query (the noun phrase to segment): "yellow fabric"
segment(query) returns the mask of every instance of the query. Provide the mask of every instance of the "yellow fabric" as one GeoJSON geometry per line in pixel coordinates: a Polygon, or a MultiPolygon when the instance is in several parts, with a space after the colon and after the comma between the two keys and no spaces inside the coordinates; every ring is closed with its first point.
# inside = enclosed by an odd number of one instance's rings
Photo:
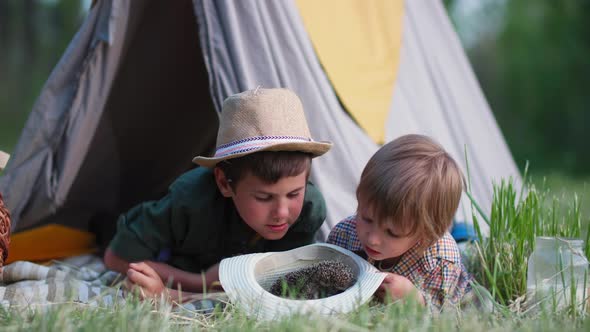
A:
{"type": "Polygon", "coordinates": [[[95,238],[94,234],[74,229],[60,225],[51,224],[23,232],[12,234],[7,264],[18,260],[35,261],[44,261],[95,252],[95,238]]]}
{"type": "Polygon", "coordinates": [[[402,32],[403,0],[297,0],[296,2],[317,54],[338,96],[351,115],[376,143],[383,143],[385,132],[385,123],[389,110],[398,66],[402,32]]]}

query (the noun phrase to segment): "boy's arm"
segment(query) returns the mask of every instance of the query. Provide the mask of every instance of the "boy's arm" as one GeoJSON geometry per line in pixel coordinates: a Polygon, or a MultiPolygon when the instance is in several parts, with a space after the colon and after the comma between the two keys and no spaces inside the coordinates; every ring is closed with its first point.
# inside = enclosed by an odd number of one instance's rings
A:
{"type": "Polygon", "coordinates": [[[175,241],[174,236],[174,228],[183,228],[187,222],[186,218],[174,207],[171,193],[159,200],[143,202],[135,206],[128,211],[120,215],[117,221],[117,230],[110,242],[104,259],[112,258],[110,254],[115,254],[116,256],[111,262],[110,268],[123,273],[126,272],[127,262],[133,262],[149,260],[155,260],[162,250],[168,249],[169,251],[175,241]],[[116,258],[122,258],[122,262],[116,258]]]}
{"type": "Polygon", "coordinates": [[[171,281],[173,288],[176,288],[192,292],[203,292],[213,288],[215,283],[219,281],[218,271],[219,269],[219,264],[216,264],[208,269],[206,272],[200,273],[195,273],[182,270],[161,262],[146,261],[145,263],[154,269],[163,281],[167,283],[171,281]]]}
{"type": "MultiPolygon", "coordinates": [[[[174,288],[180,288],[187,291],[198,292],[203,292],[203,275],[200,273],[194,273],[182,270],[161,262],[149,261],[142,261],[151,267],[164,283],[171,281],[174,288]],[[182,287],[176,287],[179,283],[182,287]]],[[[110,269],[121,273],[126,274],[130,268],[129,262],[118,256],[111,250],[107,249],[104,257],[105,265],[110,269]]],[[[212,284],[219,280],[218,272],[219,264],[216,264],[208,269],[205,275],[207,289],[213,286],[212,284]]]]}
{"type": "Polygon", "coordinates": [[[173,279],[174,285],[181,284],[184,289],[202,289],[200,274],[186,272],[163,263],[157,262],[156,258],[165,250],[170,250],[178,239],[174,239],[175,229],[185,229],[188,219],[177,199],[178,194],[171,190],[168,194],[158,201],[149,201],[140,203],[119,217],[117,223],[117,231],[110,243],[105,253],[104,258],[105,265],[110,269],[124,274],[128,272],[130,262],[147,262],[160,276],[164,282],[173,279]]]}
{"type": "Polygon", "coordinates": [[[457,305],[460,301],[468,286],[470,278],[467,272],[463,270],[462,265],[442,259],[439,263],[431,272],[429,277],[423,282],[424,286],[423,293],[432,309],[441,310],[447,303],[451,305],[457,305]]]}
{"type": "MultiPolygon", "coordinates": [[[[158,296],[164,294],[167,299],[174,301],[180,301],[189,298],[193,293],[188,292],[185,290],[178,290],[166,288],[160,276],[154,267],[147,262],[140,262],[138,263],[130,263],[129,268],[126,274],[131,285],[126,285],[130,288],[137,285],[141,290],[141,296],[145,298],[158,296]]],[[[208,284],[212,283],[214,279],[218,279],[218,272],[219,264],[216,264],[209,269],[206,274],[210,278],[208,284]]]]}
{"type": "MultiPolygon", "coordinates": [[[[148,298],[156,298],[162,295],[168,300],[175,301],[180,301],[183,294],[176,290],[166,288],[157,272],[148,264],[144,262],[138,263],[130,263],[127,273],[128,282],[126,282],[126,286],[130,289],[138,287],[140,291],[140,296],[145,299],[148,298]]],[[[187,297],[193,294],[186,293],[187,297]]]]}
{"type": "Polygon", "coordinates": [[[126,273],[129,268],[129,262],[123,259],[117,255],[109,248],[107,248],[103,257],[105,265],[108,269],[124,274],[126,273]]]}

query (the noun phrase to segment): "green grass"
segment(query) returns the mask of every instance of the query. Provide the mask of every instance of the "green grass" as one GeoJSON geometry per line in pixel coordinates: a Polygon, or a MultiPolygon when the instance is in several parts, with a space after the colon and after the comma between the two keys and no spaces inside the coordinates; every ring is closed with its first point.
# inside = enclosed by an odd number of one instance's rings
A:
{"type": "Polygon", "coordinates": [[[446,313],[439,316],[431,316],[414,303],[396,303],[373,306],[365,305],[352,314],[328,317],[318,317],[313,314],[297,315],[277,321],[266,322],[250,319],[237,309],[230,307],[212,316],[196,315],[183,315],[172,311],[168,305],[156,309],[147,302],[141,302],[130,300],[127,304],[113,308],[90,307],[77,304],[65,304],[55,305],[36,310],[30,309],[20,309],[0,310],[0,329],[8,331],[51,330],[62,331],[183,331],[191,330],[234,331],[244,332],[253,331],[430,331],[460,330],[465,331],[556,331],[587,331],[590,327],[590,320],[573,320],[567,317],[545,312],[528,317],[513,315],[506,316],[495,313],[481,313],[472,311],[464,313],[446,313]]]}
{"type": "MultiPolygon", "coordinates": [[[[589,257],[590,250],[588,222],[582,211],[580,196],[562,190],[554,194],[549,188],[550,184],[564,183],[564,179],[539,181],[535,184],[525,173],[522,187],[516,189],[512,181],[504,181],[494,186],[494,194],[490,216],[474,215],[476,229],[479,233],[479,224],[485,221],[490,225],[489,237],[477,243],[470,253],[472,257],[470,267],[477,280],[490,291],[492,295],[501,305],[511,308],[519,308],[526,304],[527,274],[527,259],[535,249],[535,236],[548,236],[585,239],[585,255],[589,257]]],[[[587,312],[583,306],[576,305],[575,301],[571,301],[566,309],[553,306],[553,310],[575,316],[586,316],[587,312]]]]}
{"type": "Polygon", "coordinates": [[[590,224],[590,177],[574,177],[565,175],[559,172],[554,172],[547,174],[532,174],[530,180],[532,184],[544,191],[548,191],[551,197],[555,197],[560,205],[560,211],[567,211],[568,206],[576,197],[580,203],[580,213],[582,217],[582,225],[584,229],[587,229],[590,224]]]}
{"type": "MultiPolygon", "coordinates": [[[[276,321],[265,322],[246,317],[244,313],[230,304],[223,310],[209,316],[186,311],[174,311],[166,304],[155,307],[150,303],[129,299],[126,304],[107,308],[71,303],[53,305],[37,308],[20,308],[0,309],[0,330],[17,331],[25,330],[108,331],[175,331],[198,330],[231,331],[370,331],[445,331],[449,330],[476,331],[590,331],[590,321],[587,309],[573,306],[559,308],[549,302],[533,310],[527,310],[524,300],[526,288],[526,273],[527,259],[534,248],[534,237],[538,235],[585,236],[587,222],[581,202],[585,192],[579,195],[557,190],[555,195],[548,188],[554,182],[560,184],[569,183],[568,178],[555,180],[549,177],[547,181],[526,180],[527,191],[522,194],[509,180],[496,185],[491,215],[486,217],[490,224],[490,238],[472,247],[473,259],[471,266],[478,282],[490,290],[497,302],[492,312],[477,311],[472,308],[464,311],[447,311],[439,315],[431,315],[423,308],[414,303],[366,304],[351,314],[328,317],[319,317],[313,314],[297,315],[276,321]]],[[[477,219],[483,223],[481,216],[477,219]]]]}
{"type": "MultiPolygon", "coordinates": [[[[293,317],[276,322],[259,322],[246,317],[238,309],[231,308],[213,317],[178,315],[165,306],[155,309],[148,302],[128,301],[127,305],[108,308],[92,307],[80,304],[58,304],[35,309],[23,308],[0,309],[0,330],[16,331],[25,330],[127,331],[140,330],[167,331],[207,329],[237,331],[281,330],[292,331],[331,330],[335,331],[394,330],[434,331],[438,330],[493,331],[558,331],[590,330],[590,322],[585,311],[560,309],[550,305],[534,313],[528,312],[522,307],[526,290],[526,277],[527,259],[534,248],[535,235],[545,235],[587,238],[590,213],[590,178],[573,178],[555,172],[545,175],[534,174],[524,180],[529,192],[520,195],[520,190],[507,180],[494,187],[494,199],[490,216],[475,216],[480,223],[486,219],[490,224],[490,238],[472,249],[472,260],[470,268],[478,281],[490,291],[498,303],[495,313],[471,312],[462,313],[446,313],[438,317],[432,317],[414,305],[398,303],[387,305],[370,306],[366,305],[350,315],[325,318],[306,315],[293,317]]],[[[0,124],[0,149],[10,153],[13,149],[26,117],[4,112],[0,124]]]]}

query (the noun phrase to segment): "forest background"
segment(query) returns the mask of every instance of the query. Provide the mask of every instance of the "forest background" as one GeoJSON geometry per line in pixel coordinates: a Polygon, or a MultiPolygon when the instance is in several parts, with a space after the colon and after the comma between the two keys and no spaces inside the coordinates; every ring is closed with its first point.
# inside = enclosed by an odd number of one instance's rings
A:
{"type": "MultiPolygon", "coordinates": [[[[590,153],[586,153],[590,135],[590,92],[590,20],[586,19],[590,13],[590,0],[444,0],[445,4],[488,101],[520,169],[529,161],[531,172],[538,182],[545,178],[554,191],[576,191],[583,195],[588,189],[586,183],[590,177],[590,153]]],[[[0,149],[10,153],[14,148],[28,115],[44,83],[86,15],[91,1],[87,0],[0,0],[0,149]]]]}

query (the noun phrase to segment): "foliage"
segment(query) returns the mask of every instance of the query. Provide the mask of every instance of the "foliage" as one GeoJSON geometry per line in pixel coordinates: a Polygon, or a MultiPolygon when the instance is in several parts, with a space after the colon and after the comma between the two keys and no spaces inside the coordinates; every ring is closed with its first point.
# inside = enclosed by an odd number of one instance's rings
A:
{"type": "Polygon", "coordinates": [[[587,229],[590,224],[590,177],[572,176],[567,176],[562,173],[552,172],[544,174],[531,174],[530,181],[537,188],[544,192],[550,192],[551,196],[555,197],[559,206],[559,210],[563,212],[567,211],[567,205],[577,197],[580,203],[580,213],[583,217],[582,222],[583,229],[587,229]]]}
{"type": "Polygon", "coordinates": [[[85,13],[82,7],[84,2],[79,0],[55,1],[18,0],[0,0],[0,150],[11,152],[32,106],[43,84],[77,30],[85,13]]]}
{"type": "MultiPolygon", "coordinates": [[[[590,120],[590,96],[586,91],[590,81],[590,27],[587,17],[590,10],[590,2],[577,0],[541,0],[529,1],[506,0],[502,1],[483,1],[479,11],[470,14],[477,17],[470,26],[465,20],[453,20],[461,36],[476,29],[481,32],[468,40],[473,44],[466,45],[469,57],[487,98],[517,162],[522,166],[528,161],[541,170],[559,170],[564,173],[588,174],[590,170],[590,156],[586,151],[586,144],[590,135],[586,128],[590,120]],[[480,31],[483,25],[492,26],[487,32],[480,31]]],[[[445,1],[451,12],[468,1],[445,1]]]]}
{"type": "MultiPolygon", "coordinates": [[[[590,9],[590,1],[572,0],[555,1],[551,0],[519,1],[515,0],[487,0],[478,2],[463,0],[443,0],[451,15],[468,3],[480,3],[478,11],[470,13],[471,25],[467,20],[455,19],[454,23],[461,36],[470,35],[469,41],[463,40],[475,72],[517,162],[522,166],[528,160],[540,170],[556,170],[566,173],[590,174],[590,154],[585,153],[585,145],[589,135],[585,127],[590,121],[590,95],[585,92],[590,83],[590,21],[585,19],[590,9]],[[494,26],[487,33],[482,26],[494,26]]],[[[81,23],[90,0],[0,0],[0,96],[0,150],[11,152],[27,116],[43,84],[81,23]]]]}

